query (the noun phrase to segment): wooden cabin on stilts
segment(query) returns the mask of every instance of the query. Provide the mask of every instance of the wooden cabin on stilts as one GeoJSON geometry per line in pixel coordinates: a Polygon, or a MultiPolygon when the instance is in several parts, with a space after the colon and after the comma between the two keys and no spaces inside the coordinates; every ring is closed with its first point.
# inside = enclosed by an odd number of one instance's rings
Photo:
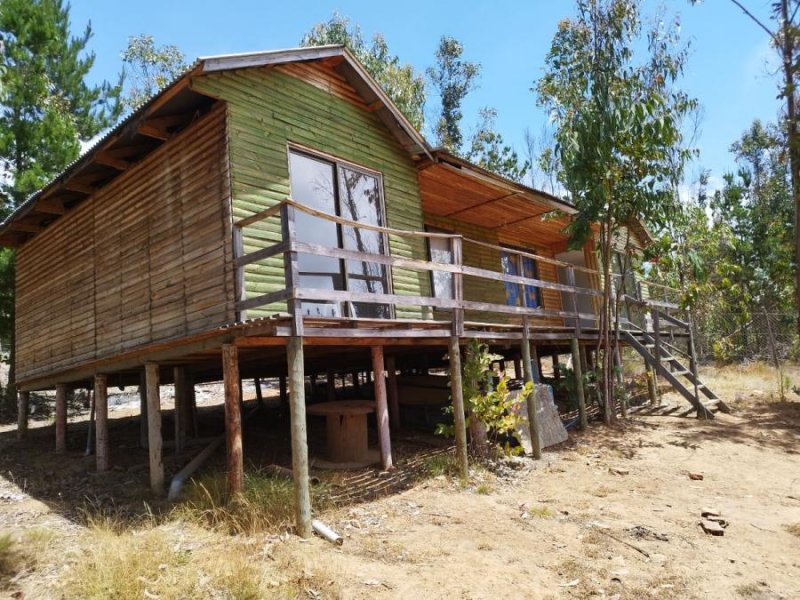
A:
{"type": "MultiPolygon", "coordinates": [[[[238,494],[244,486],[242,380],[254,380],[275,379],[289,416],[298,534],[311,535],[308,418],[325,418],[328,450],[348,458],[365,454],[368,422],[375,421],[381,469],[391,469],[398,458],[391,439],[408,407],[433,389],[413,388],[433,368],[449,369],[449,383],[434,392],[452,395],[459,470],[466,477],[468,465],[461,365],[463,344],[478,338],[515,366],[519,379],[538,381],[542,359],[553,356],[555,376],[559,376],[558,356],[569,355],[579,384],[580,424],[586,426],[586,406],[580,373],[597,343],[600,281],[593,242],[573,249],[564,230],[576,210],[567,202],[499,176],[427,144],[349,51],[339,45],[203,58],[116,127],[46,187],[36,193],[0,226],[0,244],[16,248],[16,368],[19,391],[19,436],[25,436],[30,391],[56,390],[55,451],[66,451],[66,398],[76,389],[93,390],[96,465],[99,472],[114,466],[113,438],[109,433],[108,388],[138,385],[141,397],[141,444],[148,452],[150,488],[156,496],[166,493],[165,436],[172,437],[179,453],[196,433],[195,385],[223,380],[228,492],[238,494]],[[173,434],[163,427],[162,385],[175,385],[173,434]],[[340,399],[341,382],[371,399],[340,399]],[[324,403],[314,401],[324,378],[324,403]]],[[[670,290],[643,282],[619,282],[624,295],[623,342],[641,354],[651,368],[685,394],[697,412],[710,417],[714,398],[663,332],[692,333],[670,290]]],[[[645,228],[631,222],[628,246],[639,250],[649,242],[645,228]]]]}

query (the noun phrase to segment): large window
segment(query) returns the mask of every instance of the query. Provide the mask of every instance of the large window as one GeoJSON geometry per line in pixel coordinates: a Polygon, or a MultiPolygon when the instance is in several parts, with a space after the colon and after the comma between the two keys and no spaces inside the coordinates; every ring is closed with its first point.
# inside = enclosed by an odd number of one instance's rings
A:
{"type": "MultiPolygon", "coordinates": [[[[428,238],[428,245],[429,257],[431,262],[447,264],[453,264],[453,252],[451,239],[445,238],[434,237],[428,238]]],[[[431,271],[431,280],[434,297],[450,299],[454,298],[453,281],[453,274],[449,272],[439,271],[431,271]]],[[[427,227],[427,231],[433,233],[451,233],[437,228],[427,227]]]]}
{"type": "MultiPolygon", "coordinates": [[[[384,226],[382,191],[382,183],[379,175],[349,165],[327,160],[302,152],[290,150],[289,157],[291,194],[295,201],[325,212],[363,223],[384,226]]],[[[298,258],[300,286],[307,288],[386,294],[390,293],[389,276],[387,266],[373,262],[300,254],[298,258]]],[[[338,224],[298,211],[296,221],[297,238],[302,241],[328,247],[339,248],[373,254],[387,254],[387,240],[383,233],[338,224]]],[[[302,302],[303,313],[312,316],[379,318],[392,318],[390,305],[361,302],[349,302],[346,306],[336,301],[302,302]]]]}
{"type": "MultiPolygon", "coordinates": [[[[538,279],[538,270],[536,262],[533,258],[522,256],[509,250],[502,250],[501,255],[502,270],[504,274],[534,279],[538,279]]],[[[540,290],[535,286],[509,282],[504,282],[507,305],[534,308],[541,306],[540,290]]]]}

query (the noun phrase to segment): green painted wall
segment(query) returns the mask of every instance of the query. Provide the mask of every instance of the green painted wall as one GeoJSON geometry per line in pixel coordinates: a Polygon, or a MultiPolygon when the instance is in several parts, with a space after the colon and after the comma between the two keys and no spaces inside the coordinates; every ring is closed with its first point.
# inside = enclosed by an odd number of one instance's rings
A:
{"type": "MultiPolygon", "coordinates": [[[[239,220],[276,204],[290,196],[287,143],[293,142],[381,172],[383,179],[388,227],[421,231],[424,226],[416,172],[410,157],[376,115],[298,78],[274,70],[248,69],[202,76],[193,81],[194,89],[227,101],[233,219],[239,220]]],[[[245,287],[248,298],[285,288],[282,256],[247,266],[245,274],[245,287]]],[[[430,295],[430,283],[427,274],[412,270],[394,269],[392,274],[394,293],[406,295],[430,295]]],[[[244,250],[248,253],[275,243],[279,238],[279,220],[272,219],[245,229],[244,250]]],[[[393,256],[424,258],[427,252],[423,240],[390,237],[390,249],[393,256]]],[[[286,311],[284,303],[247,311],[248,319],[286,311]]],[[[396,311],[399,318],[420,318],[423,310],[417,307],[400,308],[396,311]]]]}

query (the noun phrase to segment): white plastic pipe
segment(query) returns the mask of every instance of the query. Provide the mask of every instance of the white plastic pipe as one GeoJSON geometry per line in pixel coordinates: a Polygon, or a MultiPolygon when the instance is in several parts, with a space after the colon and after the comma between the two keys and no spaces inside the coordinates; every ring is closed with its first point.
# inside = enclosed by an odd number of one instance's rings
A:
{"type": "Polygon", "coordinates": [[[312,527],[313,531],[328,541],[338,546],[343,545],[343,539],[341,536],[319,520],[314,519],[312,522],[312,527]]]}

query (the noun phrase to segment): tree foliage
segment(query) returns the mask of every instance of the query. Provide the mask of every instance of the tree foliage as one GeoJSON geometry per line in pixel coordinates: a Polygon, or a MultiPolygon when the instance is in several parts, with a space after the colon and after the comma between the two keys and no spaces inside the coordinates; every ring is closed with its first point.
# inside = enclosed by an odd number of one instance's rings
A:
{"type": "Polygon", "coordinates": [[[639,61],[634,51],[644,29],[637,0],[577,0],[577,16],[561,22],[546,58],[546,71],[536,87],[541,105],[548,109],[556,128],[555,137],[561,183],[579,211],[569,228],[574,247],[580,247],[592,234],[593,225],[599,224],[598,247],[604,284],[600,344],[603,348],[602,379],[607,421],[613,418],[612,345],[610,322],[612,318],[612,268],[614,244],[624,226],[634,219],[644,219],[655,227],[667,226],[674,212],[676,188],[682,177],[682,167],[691,152],[683,146],[682,121],[696,103],[675,87],[686,60],[686,51],[679,44],[677,23],[659,26],[646,32],[647,50],[639,61]]]}
{"type": "Polygon", "coordinates": [[[420,131],[424,126],[425,84],[424,77],[409,64],[403,64],[397,56],[390,53],[386,40],[380,33],[376,33],[369,42],[365,40],[359,26],[352,24],[348,18],[335,14],[327,21],[316,25],[304,35],[300,43],[303,47],[336,44],[341,44],[348,48],[361,62],[369,73],[379,84],[415,128],[420,131]]]}
{"type": "Polygon", "coordinates": [[[156,46],[153,36],[145,34],[129,37],[128,44],[122,54],[125,83],[122,98],[124,105],[131,110],[135,110],[147,100],[183,72],[187,67],[184,54],[177,46],[169,44],[156,46]]]}
{"type": "Polygon", "coordinates": [[[462,57],[464,49],[462,44],[451,36],[442,36],[435,54],[436,64],[427,69],[428,76],[440,99],[440,115],[434,129],[437,144],[453,152],[460,152],[464,139],[461,126],[463,115],[461,104],[470,91],[475,88],[481,69],[480,64],[464,60],[462,57]]]}
{"type": "Polygon", "coordinates": [[[468,150],[464,153],[466,158],[484,168],[514,181],[521,182],[530,167],[530,163],[521,159],[511,145],[506,144],[502,135],[495,130],[495,123],[497,114],[495,109],[485,107],[479,112],[480,120],[478,126],[472,136],[468,150]]]}
{"type": "Polygon", "coordinates": [[[774,124],[765,125],[756,120],[731,147],[738,169],[724,175],[722,189],[707,193],[707,174],[702,175],[697,195],[685,203],[675,233],[663,236],[651,252],[657,260],[651,276],[669,285],[686,289],[684,303],[692,308],[708,347],[718,359],[745,358],[764,348],[754,348],[758,343],[750,324],[768,312],[775,317],[776,328],[791,332],[792,320],[785,318],[793,313],[794,289],[793,204],[784,129],[774,124]]]}
{"type": "Polygon", "coordinates": [[[2,103],[0,107],[0,160],[7,176],[1,188],[6,198],[6,210],[11,209],[28,195],[40,187],[53,175],[79,155],[79,140],[87,140],[114,122],[119,113],[119,87],[106,83],[99,86],[88,85],[84,80],[94,63],[95,55],[85,50],[93,31],[88,24],[80,36],[71,37],[68,9],[61,0],[3,0],[0,4],[0,35],[3,41],[4,70],[2,74],[2,103]]]}
{"type": "MultiPolygon", "coordinates": [[[[86,50],[92,31],[88,24],[80,36],[74,37],[70,34],[69,7],[60,0],[1,0],[0,5],[0,32],[3,48],[3,67],[0,72],[0,163],[3,173],[0,189],[3,201],[0,216],[5,216],[27,197],[79,156],[79,142],[88,140],[113,123],[120,113],[120,85],[106,83],[96,86],[87,84],[85,80],[94,63],[94,54],[86,50]]],[[[13,317],[14,259],[10,252],[6,251],[0,259],[0,287],[3,291],[0,301],[0,339],[12,352],[12,374],[10,378],[9,395],[13,397],[13,317]]]]}

